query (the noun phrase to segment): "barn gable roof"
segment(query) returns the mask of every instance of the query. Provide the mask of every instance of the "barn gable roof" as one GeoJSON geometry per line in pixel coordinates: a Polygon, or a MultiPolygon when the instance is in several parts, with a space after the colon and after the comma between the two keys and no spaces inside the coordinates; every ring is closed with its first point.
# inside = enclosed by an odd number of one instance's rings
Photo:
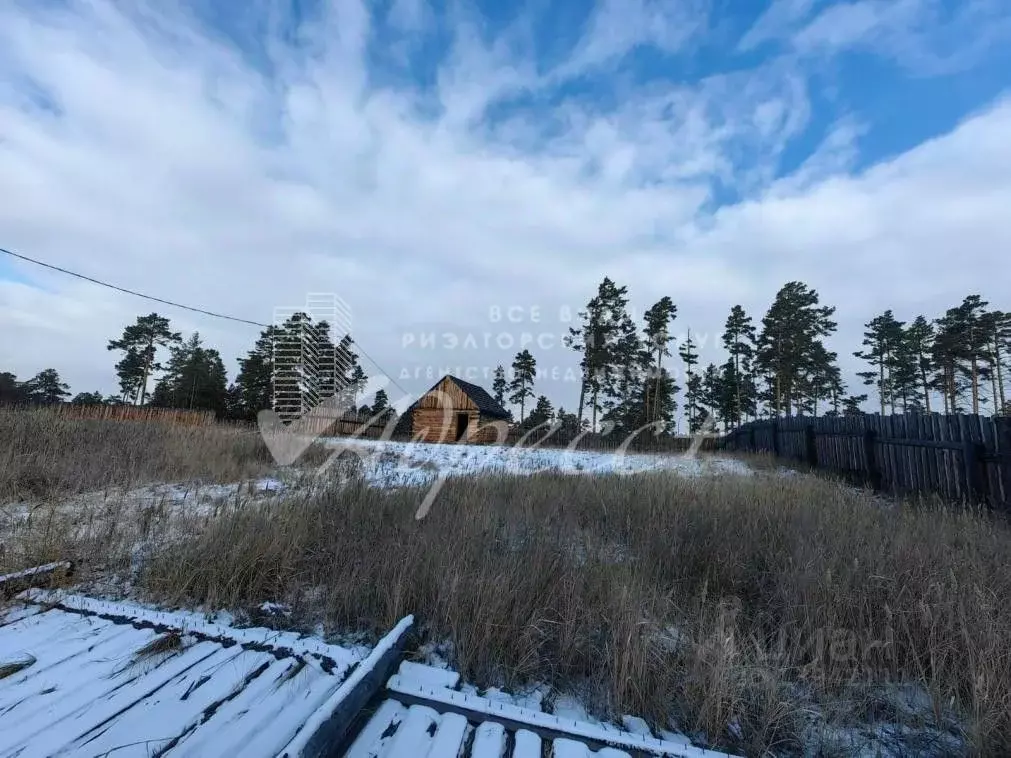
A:
{"type": "MultiPolygon", "coordinates": [[[[476,406],[481,414],[495,419],[510,420],[510,415],[484,388],[450,375],[446,375],[421,396],[422,397],[436,390],[443,381],[448,379],[454,382],[476,406]]],[[[421,397],[404,410],[405,417],[411,414],[419,405],[421,397]]]]}
{"type": "Polygon", "coordinates": [[[458,385],[476,406],[481,414],[496,418],[505,419],[509,419],[509,414],[485,389],[478,385],[463,380],[448,374],[448,378],[458,385]]]}

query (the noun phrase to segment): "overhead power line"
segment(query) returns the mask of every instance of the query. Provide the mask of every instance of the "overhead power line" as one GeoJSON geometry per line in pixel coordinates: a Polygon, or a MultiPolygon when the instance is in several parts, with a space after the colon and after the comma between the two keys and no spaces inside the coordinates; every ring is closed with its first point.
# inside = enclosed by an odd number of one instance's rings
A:
{"type": "MultiPolygon", "coordinates": [[[[123,287],[76,272],[0,247],[0,252],[17,259],[55,271],[104,287],[151,301],[212,317],[268,329],[271,325],[183,304],[143,293],[123,287]]],[[[406,390],[367,353],[358,342],[353,341],[356,351],[372,364],[383,374],[387,376],[393,385],[406,395],[406,390]]]]}
{"type": "Polygon", "coordinates": [[[267,327],[268,325],[250,320],[218,313],[195,307],[189,306],[142,293],[100,280],[50,264],[9,250],[1,247],[0,252],[25,261],[81,279],[104,287],[159,303],[218,318],[260,327],[267,327]]]}

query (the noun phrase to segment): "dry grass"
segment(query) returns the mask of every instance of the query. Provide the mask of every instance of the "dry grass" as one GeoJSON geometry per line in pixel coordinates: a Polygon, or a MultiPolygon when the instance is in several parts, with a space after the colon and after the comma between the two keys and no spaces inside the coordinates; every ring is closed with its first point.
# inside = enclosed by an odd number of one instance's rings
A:
{"type": "Polygon", "coordinates": [[[953,710],[967,727],[965,740],[982,755],[1011,751],[1011,571],[1011,537],[1006,528],[974,514],[922,505],[882,509],[855,490],[810,477],[755,477],[687,480],[668,475],[587,478],[540,475],[528,478],[449,481],[426,520],[414,521],[419,492],[386,493],[355,487],[232,514],[196,537],[158,553],[144,576],[148,591],[162,601],[242,609],[267,600],[287,602],[306,617],[320,613],[333,628],[382,630],[407,613],[418,614],[431,641],[450,640],[464,673],[477,683],[519,685],[537,680],[590,693],[601,711],[643,714],[662,724],[673,711],[679,727],[750,755],[798,751],[820,722],[812,713],[831,713],[832,729],[884,720],[873,704],[888,683],[914,683],[928,695],[928,711],[891,708],[886,718],[903,726],[947,728],[946,713],[953,710]]]}
{"type": "MultiPolygon", "coordinates": [[[[256,498],[250,480],[273,470],[273,460],[256,430],[221,425],[200,427],[134,421],[78,419],[46,409],[0,408],[0,574],[60,560],[79,562],[85,578],[97,568],[103,571],[129,569],[135,545],[169,538],[199,528],[211,517],[256,498]],[[167,482],[180,484],[176,490],[161,494],[149,486],[167,482]],[[232,483],[228,497],[214,491],[215,483],[232,483]],[[201,504],[199,516],[192,512],[198,500],[201,504]]],[[[320,451],[312,449],[307,458],[319,463],[320,451]]]]}
{"type": "Polygon", "coordinates": [[[160,423],[74,419],[43,409],[0,408],[0,502],[27,500],[37,501],[116,486],[130,488],[151,482],[184,480],[235,481],[264,472],[271,464],[269,453],[256,431],[222,426],[191,427],[160,423]]]}
{"type": "Polygon", "coordinates": [[[136,651],[133,656],[134,661],[138,661],[181,650],[183,646],[181,637],[178,633],[170,632],[159,636],[136,651]]]}
{"type": "MultiPolygon", "coordinates": [[[[630,477],[566,477],[554,475],[448,481],[426,520],[414,521],[420,491],[382,492],[357,485],[318,487],[282,500],[263,500],[239,489],[230,502],[193,516],[165,502],[126,503],[104,493],[164,481],[236,482],[268,472],[270,458],[257,434],[230,429],[60,419],[41,411],[0,411],[0,504],[23,499],[9,520],[0,511],[0,572],[65,558],[79,563],[84,578],[112,574],[139,580],[146,596],[165,602],[240,610],[270,600],[292,605],[294,619],[326,622],[333,630],[379,633],[410,612],[421,620],[424,641],[452,643],[458,667],[476,684],[516,687],[539,681],[583,695],[602,714],[636,713],[694,735],[744,754],[854,755],[860,731],[887,722],[908,754],[951,754],[958,746],[943,740],[955,717],[970,750],[980,755],[1011,754],[1011,538],[1007,526],[985,516],[923,503],[881,507],[881,500],[834,482],[801,475],[779,476],[777,467],[753,460],[759,476],[689,479],[667,474],[630,477]],[[911,744],[905,726],[933,741],[911,744]]],[[[335,483],[355,473],[337,466],[335,483]]]]}

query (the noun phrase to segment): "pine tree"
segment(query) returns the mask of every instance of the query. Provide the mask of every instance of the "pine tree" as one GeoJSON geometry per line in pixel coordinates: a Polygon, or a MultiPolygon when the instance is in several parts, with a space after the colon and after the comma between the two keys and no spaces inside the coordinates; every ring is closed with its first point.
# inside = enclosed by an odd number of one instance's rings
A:
{"type": "Polygon", "coordinates": [[[181,340],[180,334],[170,330],[170,323],[168,319],[155,313],[137,318],[136,323],[126,327],[120,339],[109,341],[107,350],[117,350],[123,352],[123,358],[116,365],[116,370],[124,396],[135,395],[135,404],[143,405],[147,396],[147,388],[149,379],[154,372],[161,370],[161,366],[156,360],[158,347],[168,347],[177,343],[181,340]]]}
{"type": "Polygon", "coordinates": [[[670,408],[673,399],[670,394],[673,385],[663,367],[663,358],[671,356],[670,345],[674,338],[670,333],[670,326],[676,318],[677,308],[670,296],[665,296],[647,310],[644,316],[645,325],[644,329],[645,345],[649,369],[642,392],[643,400],[643,418],[646,423],[664,420],[665,410],[670,408]]]}
{"type": "Polygon", "coordinates": [[[820,402],[831,401],[833,397],[838,398],[844,390],[841,379],[841,372],[836,364],[837,354],[828,350],[818,341],[813,344],[802,373],[797,381],[796,398],[796,408],[804,414],[818,416],[820,409],[820,402]]]}
{"type": "Polygon", "coordinates": [[[355,362],[351,370],[347,380],[348,389],[351,393],[352,407],[357,401],[358,395],[361,393],[368,381],[368,377],[359,363],[355,362]]]}
{"type": "Polygon", "coordinates": [[[879,397],[881,414],[886,415],[886,405],[890,405],[893,413],[895,409],[895,394],[891,375],[896,363],[903,339],[903,323],[896,320],[891,310],[887,310],[882,314],[876,317],[866,324],[863,343],[867,350],[854,352],[854,356],[865,360],[877,370],[858,373],[866,385],[876,387],[879,397]]]}
{"type": "Polygon", "coordinates": [[[510,401],[520,406],[520,423],[524,421],[524,412],[526,400],[533,397],[533,387],[536,376],[536,362],[530,351],[525,349],[517,354],[512,364],[513,377],[509,389],[511,390],[510,401]]]}
{"type": "Polygon", "coordinates": [[[827,388],[828,393],[827,398],[829,407],[824,415],[830,417],[838,417],[842,414],[844,398],[845,386],[841,378],[841,371],[837,365],[833,365],[828,379],[827,388]]]}
{"type": "Polygon", "coordinates": [[[701,405],[706,411],[707,417],[713,418],[715,424],[720,418],[717,411],[721,403],[722,387],[722,379],[719,368],[715,364],[711,363],[706,366],[701,375],[701,392],[699,400],[701,405]]]}
{"type": "Polygon", "coordinates": [[[825,374],[823,387],[825,391],[825,399],[829,402],[830,410],[825,415],[839,416],[841,412],[841,407],[846,387],[842,379],[841,370],[837,364],[833,362],[827,369],[825,374]]]}
{"type": "Polygon", "coordinates": [[[321,403],[335,396],[347,382],[346,367],[341,363],[341,358],[344,353],[338,354],[338,346],[334,344],[331,336],[329,323],[324,320],[315,325],[315,329],[309,338],[315,341],[316,361],[316,389],[319,403],[321,403]]]}
{"type": "Polygon", "coordinates": [[[171,356],[163,376],[157,384],[151,398],[151,405],[158,407],[168,407],[214,411],[219,418],[225,415],[228,402],[226,370],[217,350],[203,347],[199,334],[195,332],[190,338],[181,344],[170,348],[171,356]]]}
{"type": "Polygon", "coordinates": [[[499,406],[504,408],[506,403],[506,398],[505,394],[508,388],[508,383],[505,369],[502,365],[498,365],[494,373],[494,377],[492,385],[493,395],[499,406]]]}
{"type": "Polygon", "coordinates": [[[701,404],[702,387],[701,378],[693,369],[699,362],[699,356],[696,345],[691,338],[691,333],[689,328],[685,341],[681,344],[678,354],[685,366],[686,381],[685,396],[685,409],[689,431],[689,433],[694,433],[699,428],[698,417],[701,404]]]}
{"type": "Polygon", "coordinates": [[[980,390],[981,380],[988,378],[989,370],[985,365],[988,351],[989,333],[986,308],[988,304],[978,295],[967,296],[959,308],[961,316],[965,341],[963,345],[964,356],[969,365],[968,373],[971,389],[973,414],[979,415],[982,400],[980,390]]]}
{"type": "Polygon", "coordinates": [[[281,419],[286,422],[305,414],[319,403],[317,354],[318,334],[309,314],[297,311],[276,328],[273,341],[272,386],[273,408],[281,419]]]}
{"type": "Polygon", "coordinates": [[[128,351],[114,367],[118,378],[120,391],[119,398],[122,404],[135,404],[139,398],[140,384],[140,379],[143,375],[145,370],[144,359],[139,351],[128,351]]]}
{"type": "Polygon", "coordinates": [[[677,393],[680,388],[676,383],[667,368],[661,367],[658,375],[654,373],[648,375],[642,385],[643,402],[641,407],[646,408],[645,397],[648,390],[649,400],[650,416],[642,419],[641,423],[636,423],[635,428],[640,427],[647,423],[662,424],[662,431],[668,433],[672,431],[676,424],[676,417],[678,406],[676,398],[677,393]]]}
{"type": "Polygon", "coordinates": [[[956,413],[964,410],[960,402],[964,397],[966,392],[970,392],[972,412],[977,415],[982,400],[979,390],[981,379],[989,378],[989,368],[986,361],[989,332],[985,308],[987,304],[976,294],[965,298],[959,306],[947,310],[944,316],[935,321],[936,332],[932,352],[932,360],[938,372],[933,385],[941,391],[944,397],[946,413],[956,413]]]}
{"type": "Polygon", "coordinates": [[[595,297],[588,302],[585,310],[578,314],[582,321],[581,327],[570,327],[567,335],[564,340],[565,345],[580,353],[580,392],[578,404],[577,416],[581,421],[584,416],[587,395],[594,392],[593,384],[600,353],[597,348],[600,331],[600,312],[599,299],[595,297]]]}
{"type": "Polygon", "coordinates": [[[525,428],[533,428],[545,424],[550,424],[554,419],[555,415],[554,410],[552,405],[546,396],[541,395],[537,398],[535,406],[524,424],[525,428]]]}
{"type": "Polygon", "coordinates": [[[867,394],[847,396],[843,401],[843,415],[848,417],[865,415],[861,407],[862,403],[867,402],[867,394]]]}
{"type": "Polygon", "coordinates": [[[823,338],[836,330],[836,323],[830,319],[836,309],[820,305],[818,294],[801,282],[793,281],[781,288],[762,322],[762,330],[757,340],[756,366],[765,372],[769,388],[769,399],[773,415],[793,416],[797,386],[810,369],[812,356],[823,338]]]}
{"type": "Polygon", "coordinates": [[[566,412],[561,406],[556,415],[556,422],[559,427],[555,437],[560,441],[570,441],[586,429],[586,424],[585,420],[581,422],[577,415],[573,413],[566,412]]]}
{"type": "Polygon", "coordinates": [[[738,404],[741,397],[741,387],[734,359],[730,357],[718,370],[718,376],[715,383],[711,382],[711,389],[715,412],[724,422],[728,429],[738,426],[741,422],[742,412],[738,404]]]}
{"type": "Polygon", "coordinates": [[[922,412],[925,400],[921,387],[921,372],[916,346],[910,337],[912,333],[912,326],[902,330],[892,355],[889,382],[892,394],[893,410],[895,401],[900,404],[902,413],[917,413],[922,412]]]}
{"type": "Polygon", "coordinates": [[[28,401],[27,393],[24,387],[23,383],[19,382],[15,374],[10,372],[0,372],[0,405],[11,405],[24,403],[28,401]]]}
{"type": "Polygon", "coordinates": [[[958,369],[958,361],[961,348],[959,342],[961,337],[958,310],[953,308],[934,321],[934,337],[931,347],[931,363],[935,371],[931,384],[932,388],[938,390],[942,396],[944,414],[956,413],[960,408],[960,401],[966,388],[958,369]]]}
{"type": "Polygon", "coordinates": [[[240,387],[237,383],[231,383],[226,391],[225,406],[225,417],[231,421],[247,420],[249,416],[243,401],[242,391],[240,387]]]}
{"type": "Polygon", "coordinates": [[[253,348],[245,357],[238,360],[240,368],[233,389],[230,393],[233,418],[254,420],[259,412],[273,407],[274,340],[278,330],[276,326],[269,326],[261,332],[253,348]]]}
{"type": "Polygon", "coordinates": [[[105,404],[104,396],[99,392],[81,392],[74,396],[70,402],[73,405],[101,405],[105,404]]]}
{"type": "Polygon", "coordinates": [[[733,382],[731,389],[734,395],[734,400],[729,421],[735,426],[739,426],[744,415],[754,415],[756,399],[754,389],[754,380],[751,374],[751,367],[755,352],[755,328],[751,319],[740,305],[734,305],[727,319],[722,339],[724,347],[730,355],[733,368],[732,372],[724,371],[725,376],[729,373],[733,382]]]}
{"type": "Polygon", "coordinates": [[[992,385],[992,394],[995,411],[999,412],[1006,406],[1008,401],[1004,379],[1004,373],[1007,368],[1007,362],[1011,352],[1011,313],[999,311],[993,311],[985,314],[982,325],[986,334],[986,358],[988,362],[992,385]]]}
{"type": "Polygon", "coordinates": [[[56,369],[48,368],[40,372],[35,376],[27,381],[24,386],[28,402],[40,404],[58,404],[64,402],[66,398],[70,396],[69,386],[63,382],[56,369]]]}
{"type": "Polygon", "coordinates": [[[606,276],[599,286],[597,294],[588,303],[586,309],[579,314],[583,324],[578,328],[570,328],[565,344],[581,353],[580,369],[582,374],[578,415],[582,419],[587,399],[591,410],[591,429],[596,430],[597,414],[606,408],[618,414],[617,406],[631,402],[636,389],[641,345],[635,326],[627,312],[627,287],[619,287],[606,276]]]}
{"type": "Polygon", "coordinates": [[[378,389],[375,395],[373,404],[370,410],[370,416],[375,417],[386,418],[392,412],[387,393],[382,389],[378,389]]]}
{"type": "Polygon", "coordinates": [[[602,386],[603,393],[602,408],[629,421],[637,415],[636,396],[641,393],[641,387],[647,373],[651,355],[645,350],[634,322],[626,309],[628,301],[625,287],[615,288],[608,299],[604,299],[606,320],[609,332],[605,346],[604,372],[602,386]]]}
{"type": "Polygon", "coordinates": [[[903,342],[905,351],[906,359],[914,364],[915,370],[919,383],[919,395],[925,404],[926,413],[931,413],[930,382],[929,376],[933,373],[933,366],[931,360],[931,349],[935,336],[933,325],[923,316],[919,315],[913,320],[905,331],[903,342]]]}

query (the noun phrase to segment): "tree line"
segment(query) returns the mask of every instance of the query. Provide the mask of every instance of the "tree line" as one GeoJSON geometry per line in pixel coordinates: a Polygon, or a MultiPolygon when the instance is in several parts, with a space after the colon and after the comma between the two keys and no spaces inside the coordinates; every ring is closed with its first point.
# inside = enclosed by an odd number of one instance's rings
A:
{"type": "MultiPolygon", "coordinates": [[[[576,429],[612,428],[627,433],[650,424],[670,432],[682,405],[689,432],[697,431],[709,419],[729,430],[753,419],[781,416],[860,415],[869,393],[849,393],[835,352],[826,347],[826,339],[836,332],[835,308],[821,304],[818,292],[799,281],[788,282],[780,289],[758,325],[740,304],[732,307],[726,319],[720,341],[725,360],[702,366],[699,346],[689,327],[679,342],[672,329],[679,310],[670,296],[653,303],[637,326],[629,312],[628,289],[605,277],[579,316],[580,324],[570,329],[565,344],[580,355],[580,393],[576,413],[555,412],[546,396],[538,396],[528,417],[524,409],[535,396],[536,360],[526,349],[517,355],[509,371],[499,365],[492,388],[498,403],[519,405],[521,427],[554,421],[576,429]],[[684,387],[678,385],[670,368],[676,346],[684,387]]],[[[1004,380],[1011,358],[1011,313],[994,310],[976,294],[934,319],[919,315],[905,323],[888,310],[867,322],[861,349],[852,354],[870,365],[856,376],[875,393],[880,413],[961,412],[1011,414],[1004,380]]]]}
{"type": "MultiPolygon", "coordinates": [[[[260,410],[273,407],[276,395],[311,382],[314,397],[325,399],[343,391],[355,405],[367,378],[353,347],[353,341],[347,334],[335,344],[326,321],[314,322],[307,313],[295,313],[282,324],[265,327],[247,354],[238,359],[239,369],[233,382],[229,383],[224,363],[217,349],[206,346],[198,331],[185,338],[173,329],[169,319],[156,313],[138,317],[117,339],[110,340],[106,348],[119,354],[114,369],[119,385],[119,394],[106,396],[99,392],[82,392],[71,397],[70,388],[52,367],[23,382],[10,372],[0,373],[0,404],[26,404],[41,405],[67,402],[84,405],[125,404],[212,411],[220,419],[253,421],[260,410]],[[277,362],[278,346],[291,347],[295,360],[277,362]],[[305,356],[317,356],[312,372],[306,370],[305,356]],[[169,359],[163,363],[157,357],[167,349],[169,359]]],[[[380,389],[371,405],[358,407],[361,412],[380,415],[390,412],[388,396],[380,389]]]]}
{"type": "MultiPolygon", "coordinates": [[[[709,419],[729,429],[756,418],[801,415],[859,415],[871,391],[881,414],[932,412],[1011,413],[1005,382],[1011,359],[1011,314],[994,309],[977,294],[932,319],[920,314],[905,322],[889,309],[866,322],[861,348],[853,353],[869,366],[856,375],[869,392],[849,393],[835,353],[826,346],[826,339],[836,332],[835,308],[821,304],[818,292],[799,281],[785,283],[757,325],[741,305],[731,307],[720,338],[723,359],[703,365],[697,336],[688,327],[681,336],[673,331],[680,312],[671,297],[664,296],[647,309],[638,325],[630,314],[628,289],[605,277],[566,336],[565,345],[579,355],[580,389],[576,411],[556,410],[545,394],[536,394],[537,360],[528,349],[517,353],[509,367],[497,366],[491,391],[501,406],[518,408],[521,429],[553,422],[570,431],[612,429],[628,432],[652,424],[658,429],[672,432],[680,409],[693,433],[709,419]]],[[[121,403],[213,411],[221,419],[250,420],[287,393],[308,394],[316,401],[344,392],[351,406],[371,415],[392,413],[386,393],[380,390],[369,407],[357,403],[367,379],[349,334],[334,343],[329,325],[302,312],[263,330],[247,354],[238,359],[239,370],[230,384],[219,351],[205,345],[198,332],[184,338],[163,315],[140,316],[106,347],[119,356],[114,368],[121,392],[113,397],[86,391],[74,396],[53,367],[23,382],[10,372],[0,373],[0,403],[121,403]],[[294,356],[316,355],[318,364],[309,372],[302,358],[277,364],[277,345],[291,346],[294,356]],[[157,357],[167,349],[169,358],[163,365],[157,357]]]]}

